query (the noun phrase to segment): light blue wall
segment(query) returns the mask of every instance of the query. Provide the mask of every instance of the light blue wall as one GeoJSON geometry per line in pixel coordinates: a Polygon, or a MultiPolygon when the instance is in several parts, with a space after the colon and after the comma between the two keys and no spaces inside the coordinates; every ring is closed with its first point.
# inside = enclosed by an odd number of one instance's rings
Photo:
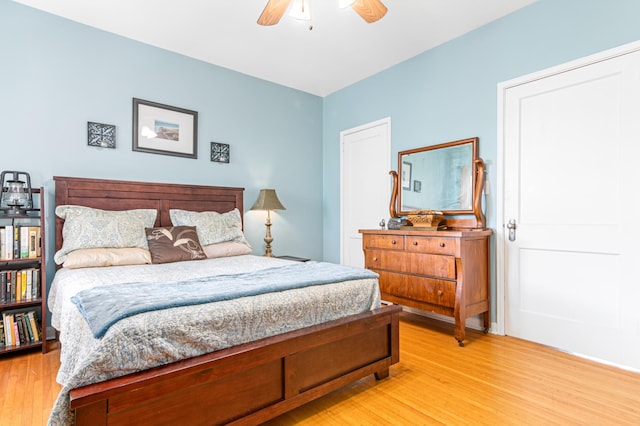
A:
{"type": "MultiPolygon", "coordinates": [[[[391,117],[392,141],[392,169],[397,170],[397,151],[477,136],[480,141],[480,154],[488,165],[489,194],[487,198],[487,225],[495,230],[497,202],[495,198],[497,143],[497,83],[640,39],[640,0],[541,0],[540,1],[479,29],[324,98],[323,117],[324,258],[328,261],[339,261],[339,136],[341,131],[386,117],[391,117]]],[[[495,277],[492,286],[495,299],[495,277]]]]}
{"type": "MultiPolygon", "coordinates": [[[[260,188],[275,188],[286,210],[272,213],[273,253],[303,256],[322,260],[322,233],[321,98],[198,61],[60,18],[7,0],[0,1],[0,169],[29,171],[34,185],[46,187],[50,208],[54,200],[53,175],[245,187],[245,210],[251,209],[260,188]],[[198,160],[132,151],[132,97],[199,111],[198,160]],[[117,125],[117,150],[87,146],[87,120],[117,125]],[[211,140],[231,144],[231,164],[212,163],[208,157],[211,140]]],[[[258,255],[264,252],[265,212],[245,212],[246,236],[258,255]]],[[[53,210],[47,210],[49,231],[53,231],[53,210]]],[[[53,233],[47,234],[49,253],[53,253],[53,233]]],[[[49,262],[50,279],[54,265],[49,262]]]]}

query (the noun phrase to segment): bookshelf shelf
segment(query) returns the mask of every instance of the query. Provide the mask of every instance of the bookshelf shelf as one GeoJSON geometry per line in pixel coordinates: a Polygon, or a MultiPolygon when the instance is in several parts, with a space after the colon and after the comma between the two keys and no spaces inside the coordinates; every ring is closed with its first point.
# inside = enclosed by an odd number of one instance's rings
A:
{"type": "Polygon", "coordinates": [[[46,354],[46,272],[44,206],[44,188],[36,188],[32,190],[34,207],[27,210],[26,214],[8,215],[0,211],[0,232],[1,237],[0,264],[0,323],[2,327],[0,334],[0,355],[39,348],[46,354]]]}

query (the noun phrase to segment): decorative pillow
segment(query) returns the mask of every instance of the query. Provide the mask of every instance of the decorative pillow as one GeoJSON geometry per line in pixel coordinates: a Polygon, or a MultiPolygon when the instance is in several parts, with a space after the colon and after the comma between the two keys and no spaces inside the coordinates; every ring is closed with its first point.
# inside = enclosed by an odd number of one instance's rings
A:
{"type": "Polygon", "coordinates": [[[154,227],[157,211],[153,209],[142,209],[119,211],[108,211],[81,206],[67,205],[56,206],[55,214],[65,220],[62,233],[63,237],[63,247],[54,255],[55,264],[62,264],[70,252],[80,249],[95,248],[128,248],[132,247],[147,248],[145,232],[145,227],[154,227]]]}
{"type": "Polygon", "coordinates": [[[174,262],[188,260],[197,260],[206,259],[207,257],[200,243],[197,232],[195,227],[189,226],[174,226],[176,227],[152,228],[148,228],[145,230],[152,262],[154,264],[174,262]]]}
{"type": "Polygon", "coordinates": [[[176,209],[170,209],[170,218],[174,226],[195,226],[202,245],[205,246],[217,243],[230,241],[246,243],[244,235],[242,231],[242,223],[239,210],[236,208],[228,212],[220,213],[211,211],[205,212],[195,212],[176,209]]]}
{"type": "Polygon", "coordinates": [[[84,249],[76,250],[68,254],[62,266],[70,269],[81,268],[134,265],[147,264],[151,264],[151,257],[148,250],[140,248],[93,248],[89,249],[84,249]]]}
{"type": "Polygon", "coordinates": [[[252,249],[248,243],[243,243],[231,241],[219,243],[203,246],[204,251],[208,258],[213,258],[226,257],[249,254],[252,253],[252,249]]]}

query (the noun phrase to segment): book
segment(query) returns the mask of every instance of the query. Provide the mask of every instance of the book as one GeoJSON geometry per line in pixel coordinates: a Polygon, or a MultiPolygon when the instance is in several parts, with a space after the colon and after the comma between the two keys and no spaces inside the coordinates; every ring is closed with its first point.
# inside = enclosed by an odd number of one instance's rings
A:
{"type": "Polygon", "coordinates": [[[16,347],[20,345],[20,337],[19,333],[18,324],[15,320],[15,315],[12,314],[10,317],[12,325],[13,331],[12,335],[13,343],[16,347]]]}
{"type": "Polygon", "coordinates": [[[8,271],[8,277],[10,284],[10,301],[15,303],[16,299],[16,271],[8,271]]]}
{"type": "Polygon", "coordinates": [[[0,347],[2,347],[6,345],[4,329],[4,322],[3,318],[0,318],[0,347]]]}
{"type": "Polygon", "coordinates": [[[23,225],[19,227],[20,231],[20,244],[19,242],[20,250],[20,258],[23,259],[29,258],[29,245],[30,227],[23,225]]]}
{"type": "Polygon", "coordinates": [[[23,282],[25,283],[24,286],[24,296],[23,300],[32,300],[33,296],[32,292],[33,292],[32,284],[33,272],[33,268],[29,268],[29,269],[24,270],[23,282]]]}
{"type": "Polygon", "coordinates": [[[40,234],[39,229],[40,231],[40,226],[29,226],[28,250],[28,258],[35,258],[39,257],[38,252],[40,234]]]}
{"type": "Polygon", "coordinates": [[[40,271],[38,268],[34,268],[33,270],[32,285],[32,299],[36,299],[41,297],[40,290],[40,271]]]}
{"type": "Polygon", "coordinates": [[[6,286],[6,271],[1,271],[0,274],[0,301],[1,303],[5,303],[9,300],[7,299],[6,286]]]}
{"type": "Polygon", "coordinates": [[[40,331],[38,327],[38,322],[36,317],[36,313],[33,311],[29,311],[28,314],[29,321],[31,325],[31,328],[33,333],[33,337],[36,342],[41,340],[40,335],[40,331]]]}
{"type": "Polygon", "coordinates": [[[16,276],[15,277],[15,301],[17,302],[21,302],[22,300],[23,291],[22,286],[22,275],[21,271],[12,271],[12,275],[16,276]]]}
{"type": "Polygon", "coordinates": [[[5,344],[6,346],[10,346],[12,345],[12,341],[11,337],[12,333],[11,330],[12,328],[9,319],[9,315],[5,313],[3,313],[3,317],[5,340],[5,344]]]}
{"type": "Polygon", "coordinates": [[[35,341],[33,333],[31,329],[31,323],[29,319],[27,311],[21,315],[21,319],[23,324],[23,328],[25,331],[25,336],[27,340],[28,343],[32,343],[35,341]]]}
{"type": "Polygon", "coordinates": [[[22,344],[26,344],[30,342],[29,335],[28,337],[28,332],[25,327],[26,327],[26,325],[24,319],[24,313],[19,313],[15,314],[15,320],[18,326],[20,342],[22,344]]]}
{"type": "Polygon", "coordinates": [[[18,226],[13,226],[14,235],[13,240],[13,259],[19,259],[20,257],[20,227],[18,226]]]}
{"type": "Polygon", "coordinates": [[[5,227],[0,227],[0,259],[4,259],[5,258],[6,248],[6,234],[5,227]]]}
{"type": "Polygon", "coordinates": [[[2,256],[3,258],[8,260],[13,259],[13,242],[14,238],[13,225],[8,225],[4,227],[5,233],[5,250],[2,256]]]}
{"type": "Polygon", "coordinates": [[[42,251],[42,242],[41,227],[37,225],[36,230],[36,257],[39,258],[42,256],[41,249],[42,251]]]}

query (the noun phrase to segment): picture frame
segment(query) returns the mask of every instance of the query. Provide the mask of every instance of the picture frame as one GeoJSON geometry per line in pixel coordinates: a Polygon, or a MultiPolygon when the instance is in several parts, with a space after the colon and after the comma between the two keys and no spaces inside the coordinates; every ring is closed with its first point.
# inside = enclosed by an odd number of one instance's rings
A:
{"type": "Polygon", "coordinates": [[[114,125],[92,122],[87,122],[87,145],[94,147],[108,148],[115,149],[116,147],[116,126],[114,125]]]}
{"type": "Polygon", "coordinates": [[[211,148],[210,152],[211,156],[211,162],[227,163],[231,162],[230,161],[230,145],[222,143],[215,142],[211,142],[211,148]]]}
{"type": "Polygon", "coordinates": [[[132,150],[134,151],[190,158],[197,159],[197,126],[198,112],[145,100],[133,98],[133,137],[132,150]]]}
{"type": "Polygon", "coordinates": [[[417,180],[414,180],[413,183],[413,191],[417,193],[420,193],[421,191],[421,181],[417,180]]]}
{"type": "Polygon", "coordinates": [[[403,189],[411,190],[411,172],[412,164],[408,162],[403,162],[401,180],[403,189]]]}

